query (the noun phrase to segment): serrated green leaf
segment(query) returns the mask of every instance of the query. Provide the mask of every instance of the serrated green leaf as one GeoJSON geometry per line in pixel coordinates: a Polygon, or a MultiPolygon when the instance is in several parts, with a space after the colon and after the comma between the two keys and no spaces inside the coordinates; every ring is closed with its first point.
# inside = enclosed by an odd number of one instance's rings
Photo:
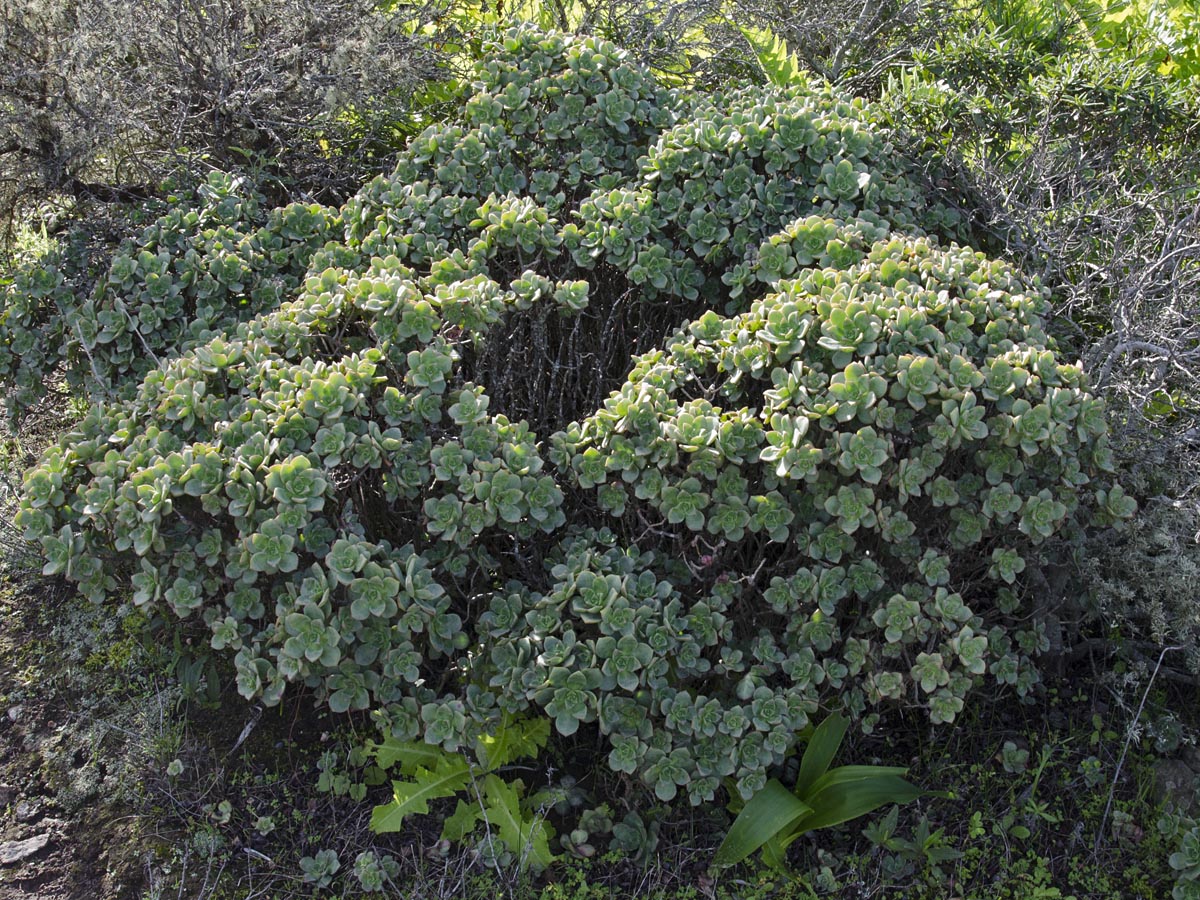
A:
{"type": "Polygon", "coordinates": [[[486,819],[490,827],[495,828],[500,838],[521,861],[522,866],[529,865],[539,870],[549,866],[555,859],[549,848],[550,830],[545,821],[523,816],[517,790],[492,773],[483,781],[486,819]]]}
{"type": "Polygon", "coordinates": [[[789,52],[786,42],[768,28],[760,29],[742,25],[740,29],[753,50],[767,80],[772,84],[781,87],[794,84],[802,77],[800,67],[794,55],[789,52]]]}
{"type": "Polygon", "coordinates": [[[389,738],[373,749],[377,763],[382,769],[390,769],[399,762],[401,773],[408,777],[414,776],[419,769],[435,770],[443,759],[456,758],[438,746],[429,744],[423,741],[401,741],[389,738]]]}
{"type": "Polygon", "coordinates": [[[535,758],[547,742],[550,734],[550,724],[547,718],[516,719],[506,712],[495,734],[480,736],[477,745],[477,754],[486,771],[492,771],[517,759],[526,758],[535,758]]]}
{"type": "Polygon", "coordinates": [[[476,803],[468,803],[460,799],[453,814],[445,820],[441,836],[445,840],[456,842],[460,841],[475,828],[482,814],[480,806],[476,803]]]}
{"type": "Polygon", "coordinates": [[[393,781],[393,802],[374,807],[370,823],[371,829],[377,833],[395,832],[401,828],[404,818],[411,814],[425,814],[429,812],[428,801],[453,796],[466,787],[470,777],[469,766],[465,758],[444,755],[435,769],[418,768],[411,782],[393,781]]]}

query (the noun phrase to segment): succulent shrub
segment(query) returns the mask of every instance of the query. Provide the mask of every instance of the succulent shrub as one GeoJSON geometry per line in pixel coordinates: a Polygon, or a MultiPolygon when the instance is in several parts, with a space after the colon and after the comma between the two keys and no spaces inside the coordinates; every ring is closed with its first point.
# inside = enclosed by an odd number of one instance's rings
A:
{"type": "Polygon", "coordinates": [[[368,184],[343,212],[349,241],[367,256],[393,256],[446,278],[487,271],[526,300],[552,295],[555,302],[505,317],[486,344],[463,354],[463,368],[510,415],[545,433],[594,408],[626,374],[631,354],[655,346],[679,324],[706,309],[744,303],[766,287],[757,260],[762,241],[801,213],[865,217],[890,227],[940,229],[952,225],[952,213],[927,203],[904,175],[872,108],[813,82],[782,89],[751,88],[719,96],[664,88],[609,44],[591,39],[571,41],[526,30],[508,33],[492,46],[480,67],[461,122],[431,127],[412,142],[392,173],[368,184]],[[513,367],[514,355],[530,365],[513,367]]]}
{"type": "Polygon", "coordinates": [[[0,286],[0,379],[7,385],[6,412],[16,419],[45,394],[47,374],[64,364],[73,387],[97,398],[130,388],[162,360],[197,345],[262,312],[276,308],[283,299],[294,294],[306,272],[313,252],[342,232],[337,211],[317,204],[295,203],[271,210],[246,178],[214,171],[192,191],[182,191],[171,199],[170,208],[117,254],[90,294],[78,292],[71,254],[60,251],[19,270],[11,284],[0,286]]]}
{"type": "MultiPolygon", "coordinates": [[[[971,688],[988,683],[1027,692],[1037,680],[1036,655],[1046,647],[1037,622],[1029,622],[1025,569],[1039,565],[1049,540],[1066,537],[1082,504],[1110,523],[1132,514],[1134,502],[1102,477],[1110,466],[1102,404],[1086,392],[1082,371],[1055,358],[1038,318],[1045,297],[1008,267],[965,248],[940,248],[927,238],[864,235],[862,228],[838,226],[833,232],[858,258],[839,269],[809,265],[737,316],[707,313],[637,360],[626,383],[593,414],[553,436],[550,459],[611,518],[613,554],[635,557],[634,571],[655,571],[639,544],[675,564],[658,593],[670,638],[654,660],[626,662],[655,699],[643,713],[654,723],[646,734],[614,724],[614,766],[658,759],[651,733],[668,755],[682,752],[689,785],[703,776],[736,774],[746,795],[816,708],[839,707],[870,725],[881,705],[896,702],[924,707],[934,723],[954,720],[971,688]],[[694,757],[724,740],[731,737],[720,758],[750,757],[731,771],[710,770],[694,757]]],[[[554,623],[577,645],[607,629],[625,597],[614,590],[592,618],[554,623]]],[[[653,616],[629,627],[647,643],[661,623],[653,616]]]]}
{"type": "MultiPolygon", "coordinates": [[[[1105,418],[1078,368],[1059,361],[1041,326],[1042,291],[1006,266],[923,234],[941,223],[897,170],[867,108],[813,84],[711,98],[663,89],[610,44],[516,28],[490,43],[461,123],[432,126],[403,153],[392,176],[377,179],[309,236],[344,222],[342,239],[306,243],[307,271],[270,310],[187,327],[128,394],[96,406],[29,474],[18,524],[45,549],[47,573],[64,575],[95,601],[132,588],[132,600],[205,626],[214,650],[234,655],[240,693],[276,704],[289,684],[304,684],[335,711],[367,711],[385,737],[477,751],[508,717],[546,716],[559,734],[599,733],[613,770],[636,776],[662,800],[708,801],[726,776],[751,796],[818,709],[843,709],[868,728],[887,706],[922,707],[934,723],[952,720],[976,685],[1032,687],[1043,638],[1026,581],[1044,549],[1097,516],[1105,523],[1131,514],[1130,501],[1106,480],[1105,418]]],[[[235,307],[255,280],[250,273],[227,296],[235,307]]]]}

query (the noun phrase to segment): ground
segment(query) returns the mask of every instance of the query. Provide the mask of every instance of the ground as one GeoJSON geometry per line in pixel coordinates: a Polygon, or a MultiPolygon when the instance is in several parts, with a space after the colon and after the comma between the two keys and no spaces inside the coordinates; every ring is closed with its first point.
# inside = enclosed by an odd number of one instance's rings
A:
{"type": "Polygon", "coordinates": [[[95,707],[84,693],[87,683],[72,683],[69,671],[56,673],[43,667],[44,661],[62,662],[43,655],[46,615],[64,606],[70,596],[64,588],[30,581],[21,589],[7,588],[0,597],[0,683],[3,687],[3,715],[0,719],[0,858],[14,842],[46,839],[44,846],[15,863],[0,866],[0,895],[9,900],[121,900],[139,897],[142,863],[132,851],[138,826],[135,803],[106,758],[118,725],[105,723],[103,714],[120,711],[95,707]]]}

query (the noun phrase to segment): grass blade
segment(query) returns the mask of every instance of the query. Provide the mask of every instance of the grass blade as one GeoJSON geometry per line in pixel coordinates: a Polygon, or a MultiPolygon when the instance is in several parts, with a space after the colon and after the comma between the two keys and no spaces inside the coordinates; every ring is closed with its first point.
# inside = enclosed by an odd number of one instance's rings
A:
{"type": "Polygon", "coordinates": [[[816,811],[803,822],[804,830],[808,831],[840,824],[858,817],[889,803],[907,803],[923,794],[920,789],[896,775],[887,774],[844,782],[831,782],[810,798],[816,811]]]}
{"type": "Polygon", "coordinates": [[[736,864],[757,850],[773,837],[784,832],[799,819],[811,813],[812,809],[775,779],[771,779],[746,804],[735,820],[729,832],[718,849],[713,861],[715,866],[726,866],[736,864]]]}
{"type": "Polygon", "coordinates": [[[840,714],[834,713],[826,718],[814,732],[803,755],[795,790],[796,796],[807,797],[815,782],[827,772],[849,726],[849,720],[840,714]]]}

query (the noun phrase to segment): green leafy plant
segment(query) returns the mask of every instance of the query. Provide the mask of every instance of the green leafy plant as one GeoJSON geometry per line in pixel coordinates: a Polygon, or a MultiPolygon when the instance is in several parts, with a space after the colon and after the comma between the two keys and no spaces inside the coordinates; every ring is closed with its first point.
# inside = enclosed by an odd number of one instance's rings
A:
{"type": "Polygon", "coordinates": [[[999,756],[1005,771],[1014,774],[1020,774],[1027,770],[1029,760],[1029,750],[1018,746],[1014,741],[1005,741],[999,756]]]}
{"type": "Polygon", "coordinates": [[[1101,14],[1088,26],[1098,47],[1111,52],[1122,52],[1143,60],[1164,76],[1185,81],[1200,79],[1200,26],[1197,22],[1194,4],[1164,0],[1119,0],[1101,4],[1101,14]]]}
{"type": "Polygon", "coordinates": [[[776,868],[784,868],[785,851],[796,839],[811,831],[840,824],[866,814],[888,803],[907,803],[922,795],[922,791],[902,778],[907,768],[866,765],[830,767],[849,726],[849,720],[833,713],[813,731],[802,757],[795,786],[790,790],[776,779],[769,779],[763,788],[746,801],[714,857],[714,866],[734,865],[761,848],[765,862],[776,868]]]}
{"type": "Polygon", "coordinates": [[[884,850],[898,855],[901,859],[930,869],[934,877],[940,880],[945,877],[940,864],[958,860],[964,856],[963,852],[948,846],[944,828],[933,829],[927,816],[921,816],[910,838],[901,837],[896,833],[900,807],[894,806],[883,818],[864,829],[863,834],[874,844],[884,850]]]}
{"type": "Polygon", "coordinates": [[[757,28],[746,26],[740,26],[740,30],[751,47],[764,75],[771,84],[782,87],[795,83],[802,77],[800,65],[794,56],[790,52],[785,41],[768,28],[757,28]]]}
{"type": "Polygon", "coordinates": [[[422,742],[387,740],[372,749],[377,765],[384,770],[397,769],[406,780],[392,780],[393,800],[373,809],[370,828],[377,833],[398,832],[407,816],[428,814],[430,801],[459,797],[454,813],[444,820],[442,839],[461,842],[482,824],[488,831],[488,840],[498,840],[524,865],[543,870],[555,859],[548,846],[553,834],[544,817],[528,810],[522,782],[503,780],[494,771],[518,759],[536,756],[550,735],[546,719],[514,720],[506,716],[494,735],[480,735],[475,747],[476,765],[465,756],[422,742]]]}
{"type": "Polygon", "coordinates": [[[1200,894],[1200,826],[1194,826],[1182,834],[1178,850],[1169,857],[1169,864],[1176,874],[1176,883],[1172,891],[1172,897],[1176,900],[1190,900],[1200,894]]]}
{"type": "MultiPolygon", "coordinates": [[[[9,418],[19,418],[46,392],[44,373],[64,364],[71,387],[97,398],[128,390],[162,360],[199,345],[264,311],[274,308],[299,285],[315,252],[341,227],[336,211],[316,204],[295,203],[272,211],[248,177],[214,171],[191,189],[174,192],[169,208],[116,255],[90,295],[77,289],[67,248],[55,249],[34,268],[19,270],[10,284],[0,284],[0,379],[14,388],[5,399],[9,418]]],[[[168,415],[186,424],[194,420],[196,406],[206,403],[201,395],[180,391],[168,415]]],[[[225,354],[219,350],[205,354],[214,361],[225,354]]]]}
{"type": "Polygon", "coordinates": [[[340,870],[341,865],[336,852],[329,849],[319,850],[313,857],[306,856],[301,858],[300,863],[304,881],[313,884],[319,888],[329,887],[333,880],[333,876],[340,870]]]}
{"type": "Polygon", "coordinates": [[[359,853],[356,857],[353,868],[354,874],[364,891],[371,892],[382,892],[387,884],[394,883],[400,872],[400,865],[395,858],[388,854],[378,854],[370,850],[359,853]]]}

